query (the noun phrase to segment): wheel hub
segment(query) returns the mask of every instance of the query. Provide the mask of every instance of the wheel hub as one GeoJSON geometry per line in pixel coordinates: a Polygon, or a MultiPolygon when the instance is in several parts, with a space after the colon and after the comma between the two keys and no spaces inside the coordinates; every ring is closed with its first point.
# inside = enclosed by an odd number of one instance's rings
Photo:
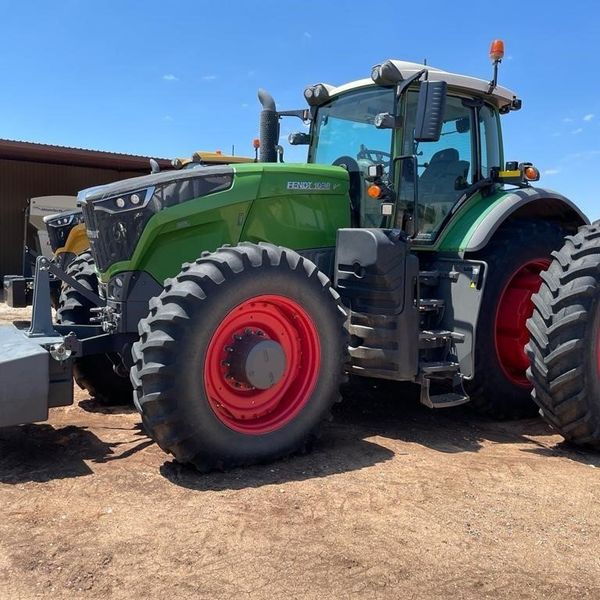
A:
{"type": "Polygon", "coordinates": [[[321,353],[319,335],[315,323],[303,307],[293,299],[277,294],[266,294],[249,298],[233,308],[216,328],[207,347],[204,368],[204,386],[209,404],[217,418],[228,427],[244,434],[263,435],[281,428],[293,420],[308,402],[319,378],[321,353]]]}
{"type": "Polygon", "coordinates": [[[229,377],[240,386],[247,386],[255,389],[266,390],[279,383],[285,373],[286,365],[285,353],[281,344],[273,340],[264,338],[264,334],[260,331],[245,330],[244,334],[235,336],[234,342],[230,348],[229,367],[229,377]]]}

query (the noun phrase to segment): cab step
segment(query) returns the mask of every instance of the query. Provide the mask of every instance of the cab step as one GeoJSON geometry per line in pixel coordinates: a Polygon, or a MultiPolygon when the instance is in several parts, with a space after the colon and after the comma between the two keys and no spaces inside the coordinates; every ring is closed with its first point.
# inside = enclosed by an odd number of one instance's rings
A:
{"type": "Polygon", "coordinates": [[[425,330],[420,332],[419,337],[419,349],[430,349],[439,347],[443,347],[452,342],[456,343],[460,343],[464,342],[465,336],[462,334],[446,330],[425,330]]]}
{"type": "Polygon", "coordinates": [[[448,361],[446,362],[426,362],[419,365],[420,372],[419,381],[421,387],[420,402],[430,408],[444,408],[457,406],[469,402],[470,398],[466,393],[463,386],[463,379],[460,373],[460,365],[455,362],[448,361]],[[435,392],[432,388],[432,381],[435,387],[435,392]]]}
{"type": "Polygon", "coordinates": [[[420,313],[427,312],[440,311],[444,309],[445,305],[445,301],[442,299],[420,299],[418,306],[420,313]]]}

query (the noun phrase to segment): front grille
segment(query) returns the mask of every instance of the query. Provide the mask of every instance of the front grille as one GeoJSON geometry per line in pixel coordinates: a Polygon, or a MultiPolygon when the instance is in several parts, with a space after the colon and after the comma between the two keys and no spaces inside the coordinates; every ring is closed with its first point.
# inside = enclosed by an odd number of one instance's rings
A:
{"type": "Polygon", "coordinates": [[[99,243],[98,229],[95,212],[92,203],[87,203],[82,205],[84,220],[86,226],[86,230],[90,245],[90,249],[98,270],[102,272],[110,265],[109,258],[102,244],[99,243]]]}
{"type": "MultiPolygon", "coordinates": [[[[83,205],[83,213],[92,254],[98,270],[103,273],[113,264],[130,259],[149,220],[157,213],[164,209],[208,195],[229,189],[233,183],[233,169],[224,166],[196,168],[187,173],[168,174],[164,173],[151,177],[143,178],[144,183],[154,184],[145,188],[135,187],[130,191],[121,190],[118,195],[108,195],[105,188],[99,188],[96,198],[87,197],[83,205]],[[128,201],[133,193],[143,198],[147,192],[147,200],[133,207],[128,201]],[[116,205],[116,198],[121,203],[116,205]]],[[[139,185],[142,178],[138,178],[134,181],[139,185]]]]}

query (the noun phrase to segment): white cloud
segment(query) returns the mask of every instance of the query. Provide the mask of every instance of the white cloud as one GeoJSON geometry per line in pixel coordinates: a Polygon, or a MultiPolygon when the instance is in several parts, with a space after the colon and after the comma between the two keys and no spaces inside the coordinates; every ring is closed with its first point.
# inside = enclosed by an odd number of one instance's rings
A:
{"type": "Polygon", "coordinates": [[[583,118],[583,120],[588,122],[592,120],[593,119],[595,115],[592,113],[588,113],[590,114],[586,114],[583,118]]]}
{"type": "Polygon", "coordinates": [[[167,74],[163,75],[162,79],[166,81],[178,81],[178,79],[175,75],[171,74],[167,74]]]}
{"type": "Polygon", "coordinates": [[[566,117],[561,120],[565,123],[568,123],[573,122],[573,119],[569,117],[566,117]]]}
{"type": "Polygon", "coordinates": [[[170,115],[165,115],[164,120],[165,121],[169,122],[173,121],[173,117],[170,115]]]}
{"type": "Polygon", "coordinates": [[[243,108],[248,108],[249,104],[247,103],[242,103],[241,106],[243,108]]]}
{"type": "Polygon", "coordinates": [[[570,133],[574,134],[578,134],[582,132],[583,130],[583,128],[578,128],[574,130],[570,133]]]}
{"type": "Polygon", "coordinates": [[[548,176],[555,175],[559,173],[560,173],[560,169],[547,169],[543,171],[542,175],[548,176]]]}
{"type": "Polygon", "coordinates": [[[254,77],[256,73],[255,70],[250,70],[247,72],[247,76],[250,77],[254,77]]]}
{"type": "Polygon", "coordinates": [[[554,132],[553,134],[552,132],[552,137],[560,137],[561,133],[559,132],[554,132]]]}
{"type": "Polygon", "coordinates": [[[216,75],[206,75],[202,77],[203,82],[204,81],[212,81],[218,78],[217,77],[216,75]]]}
{"type": "Polygon", "coordinates": [[[312,38],[312,34],[309,32],[305,31],[303,34],[304,37],[308,39],[310,39],[312,38]]]}

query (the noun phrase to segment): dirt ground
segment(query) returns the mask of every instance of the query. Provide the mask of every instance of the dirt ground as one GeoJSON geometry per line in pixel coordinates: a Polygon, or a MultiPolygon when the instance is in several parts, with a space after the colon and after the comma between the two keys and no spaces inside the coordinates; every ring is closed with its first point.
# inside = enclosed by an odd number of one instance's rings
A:
{"type": "MultiPolygon", "coordinates": [[[[405,598],[600,598],[600,455],[570,449],[538,419],[498,424],[476,417],[466,407],[434,412],[420,406],[405,390],[375,398],[356,398],[342,403],[313,453],[273,464],[218,474],[200,475],[174,463],[143,435],[137,413],[131,409],[102,409],[79,390],[73,407],[53,410],[48,423],[0,430],[0,599],[39,598],[248,599],[405,598]]],[[[0,304],[0,321],[19,315],[0,304]]]]}

